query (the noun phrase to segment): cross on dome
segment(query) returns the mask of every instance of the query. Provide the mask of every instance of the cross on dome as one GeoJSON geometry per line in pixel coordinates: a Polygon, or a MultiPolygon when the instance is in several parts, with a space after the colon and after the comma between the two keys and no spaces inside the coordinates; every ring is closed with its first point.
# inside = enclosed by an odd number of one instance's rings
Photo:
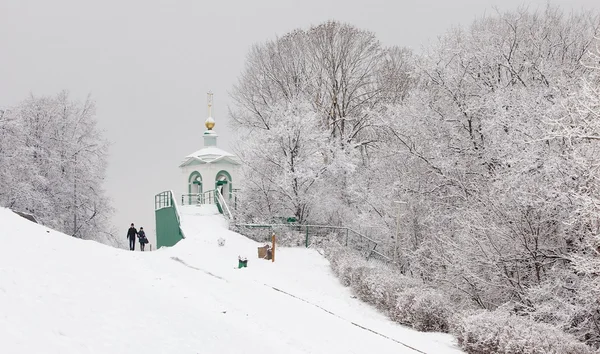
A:
{"type": "Polygon", "coordinates": [[[212,117],[212,113],[213,95],[212,91],[209,91],[207,95],[208,95],[208,100],[207,98],[208,104],[208,118],[206,119],[205,124],[206,128],[211,132],[215,125],[215,121],[212,117]]]}

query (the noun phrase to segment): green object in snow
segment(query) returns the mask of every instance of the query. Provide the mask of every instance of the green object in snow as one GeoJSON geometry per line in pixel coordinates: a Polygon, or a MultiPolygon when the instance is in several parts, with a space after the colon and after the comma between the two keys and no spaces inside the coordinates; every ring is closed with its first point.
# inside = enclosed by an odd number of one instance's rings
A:
{"type": "Polygon", "coordinates": [[[239,268],[243,268],[247,267],[247,261],[248,263],[247,259],[238,259],[238,270],[239,268]]]}

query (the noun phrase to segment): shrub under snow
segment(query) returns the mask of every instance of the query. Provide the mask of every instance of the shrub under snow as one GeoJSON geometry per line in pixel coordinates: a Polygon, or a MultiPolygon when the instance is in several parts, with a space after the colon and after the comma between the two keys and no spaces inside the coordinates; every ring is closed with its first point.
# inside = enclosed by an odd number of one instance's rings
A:
{"type": "Polygon", "coordinates": [[[397,322],[409,325],[421,331],[429,331],[448,332],[449,328],[449,319],[452,314],[452,305],[443,294],[433,289],[418,287],[404,290],[396,294],[396,302],[395,306],[390,313],[390,317],[397,322]]]}
{"type": "Polygon", "coordinates": [[[475,314],[461,313],[455,314],[451,300],[440,291],[426,286],[420,281],[400,274],[394,269],[382,263],[374,261],[367,261],[357,253],[334,244],[325,246],[325,255],[329,260],[333,271],[340,279],[344,285],[350,287],[357,297],[385,312],[396,322],[410,326],[421,331],[452,332],[457,338],[462,348],[469,353],[475,354],[492,353],[519,354],[556,353],[583,354],[592,353],[591,349],[571,336],[549,325],[538,323],[530,319],[513,315],[505,311],[499,310],[491,312],[485,310],[475,314]]]}
{"type": "Polygon", "coordinates": [[[506,312],[497,310],[492,312],[488,311],[483,311],[461,318],[456,318],[456,323],[453,323],[451,331],[456,336],[461,347],[469,353],[474,354],[494,353],[511,354],[584,354],[593,353],[591,349],[571,336],[549,325],[538,323],[524,317],[516,316],[506,312]]]}
{"type": "Polygon", "coordinates": [[[325,254],[328,259],[334,272],[340,279],[345,286],[350,286],[354,293],[362,300],[375,306],[379,309],[389,314],[390,318],[397,322],[411,326],[422,331],[448,331],[448,319],[452,313],[450,303],[444,295],[431,288],[427,288],[419,281],[399,274],[387,265],[374,261],[368,262],[357,254],[341,247],[332,246],[327,248],[325,254]]]}

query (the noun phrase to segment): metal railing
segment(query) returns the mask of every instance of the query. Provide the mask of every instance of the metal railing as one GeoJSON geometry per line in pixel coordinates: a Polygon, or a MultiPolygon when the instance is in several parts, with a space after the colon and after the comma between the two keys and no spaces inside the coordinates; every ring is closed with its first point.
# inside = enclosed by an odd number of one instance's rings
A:
{"type": "Polygon", "coordinates": [[[171,202],[175,209],[176,219],[177,217],[177,222],[179,226],[181,236],[185,239],[185,235],[182,228],[181,227],[181,219],[179,207],[178,207],[174,197],[173,196],[175,195],[172,190],[168,192],[171,194],[171,202]]]}
{"type": "Polygon", "coordinates": [[[181,199],[181,205],[192,205],[211,204],[215,204],[214,190],[210,190],[202,193],[190,194],[182,194],[181,199]]]}
{"type": "Polygon", "coordinates": [[[219,204],[222,210],[222,214],[227,218],[230,220],[234,220],[231,212],[225,200],[225,199],[221,193],[217,188],[214,192],[217,203],[219,204]]]}
{"type": "Polygon", "coordinates": [[[182,238],[186,238],[180,226],[181,222],[180,212],[174,197],[175,193],[171,190],[169,191],[165,191],[155,195],[155,210],[164,208],[173,207],[175,212],[176,219],[182,238]]]}
{"type": "Polygon", "coordinates": [[[165,191],[155,195],[155,210],[160,209],[166,207],[171,207],[172,205],[172,192],[170,191],[165,191]]]}
{"type": "Polygon", "coordinates": [[[378,250],[379,242],[356,231],[350,228],[342,226],[320,225],[282,224],[263,224],[231,223],[230,228],[235,231],[259,242],[268,242],[273,233],[277,234],[280,244],[287,246],[303,246],[307,248],[316,247],[327,241],[335,240],[340,244],[358,251],[367,259],[375,258],[391,263],[392,259],[378,250]]]}
{"type": "MultiPolygon", "coordinates": [[[[202,193],[182,194],[181,197],[181,205],[191,205],[212,204],[216,204],[215,194],[215,190],[210,190],[202,193]]],[[[232,205],[235,210],[237,203],[237,192],[240,190],[235,190],[232,192],[227,192],[223,197],[228,203],[228,205],[232,205]]]]}
{"type": "Polygon", "coordinates": [[[224,198],[219,189],[214,189],[202,193],[192,194],[182,194],[181,199],[181,204],[184,205],[192,205],[196,205],[213,204],[218,206],[220,212],[229,220],[233,220],[233,215],[229,206],[228,201],[234,200],[234,204],[236,199],[231,199],[234,197],[234,193],[229,193],[230,197],[229,199],[224,198]]]}

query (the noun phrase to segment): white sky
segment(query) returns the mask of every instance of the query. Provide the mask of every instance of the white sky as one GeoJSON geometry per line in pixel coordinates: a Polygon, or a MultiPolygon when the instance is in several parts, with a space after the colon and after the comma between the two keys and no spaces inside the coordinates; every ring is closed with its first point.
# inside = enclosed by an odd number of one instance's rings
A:
{"type": "MultiPolygon", "coordinates": [[[[213,90],[215,105],[213,111],[221,149],[229,149],[227,118],[228,93],[243,67],[246,54],[250,46],[297,28],[305,28],[333,18],[375,32],[384,45],[401,45],[417,49],[453,25],[468,25],[475,17],[492,12],[494,6],[504,10],[526,5],[533,9],[545,6],[546,1],[422,0],[361,1],[345,0],[253,0],[231,1],[171,0],[97,0],[0,0],[0,107],[16,104],[30,94],[49,95],[66,88],[74,98],[83,100],[89,93],[97,104],[98,119],[107,139],[112,143],[105,187],[117,210],[113,221],[124,239],[129,224],[133,222],[154,233],[154,195],[167,189],[182,190],[178,165],[183,157],[202,147],[203,123],[206,117],[206,91],[213,90]]],[[[570,10],[599,8],[598,0],[556,0],[551,2],[570,10]]]]}

